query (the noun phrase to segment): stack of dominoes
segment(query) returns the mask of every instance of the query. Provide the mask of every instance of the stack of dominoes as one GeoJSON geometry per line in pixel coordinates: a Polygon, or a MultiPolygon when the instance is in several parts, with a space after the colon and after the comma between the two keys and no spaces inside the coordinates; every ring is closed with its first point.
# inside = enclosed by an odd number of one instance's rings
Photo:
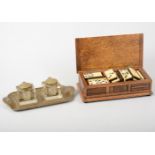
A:
{"type": "Polygon", "coordinates": [[[133,69],[135,68],[129,67],[127,68],[114,71],[113,69],[109,69],[103,72],[104,73],[100,72],[86,73],[82,74],[88,83],[88,85],[95,85],[104,84],[120,82],[127,81],[136,80],[140,80],[144,79],[144,78],[140,71],[138,70],[133,69]]]}

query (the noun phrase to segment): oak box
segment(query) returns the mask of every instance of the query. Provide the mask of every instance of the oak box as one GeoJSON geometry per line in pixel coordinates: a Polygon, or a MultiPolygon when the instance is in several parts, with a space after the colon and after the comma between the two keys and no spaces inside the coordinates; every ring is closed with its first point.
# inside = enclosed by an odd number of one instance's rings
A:
{"type": "Polygon", "coordinates": [[[78,86],[82,100],[85,102],[90,102],[104,100],[118,99],[125,98],[143,96],[147,95],[151,95],[151,90],[152,80],[146,72],[143,67],[143,34],[129,34],[125,35],[105,36],[101,37],[77,38],[76,41],[76,65],[77,71],[79,78],[78,86]],[[128,67],[130,66],[139,71],[140,71],[144,78],[145,79],[139,80],[133,80],[113,83],[94,85],[89,85],[84,76],[85,73],[100,72],[104,73],[104,71],[111,68],[115,70],[123,69],[128,67]]]}

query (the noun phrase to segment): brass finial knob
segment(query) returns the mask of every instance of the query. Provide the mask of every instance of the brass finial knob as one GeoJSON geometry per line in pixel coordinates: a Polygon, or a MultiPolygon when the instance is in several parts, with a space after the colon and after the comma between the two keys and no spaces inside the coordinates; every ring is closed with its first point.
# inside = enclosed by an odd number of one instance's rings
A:
{"type": "Polygon", "coordinates": [[[57,85],[58,81],[56,79],[49,77],[47,77],[49,78],[42,83],[45,85],[50,85],[48,86],[57,85]]]}
{"type": "Polygon", "coordinates": [[[19,90],[29,90],[33,88],[33,85],[30,83],[24,82],[22,83],[16,87],[18,91],[19,90]]]}

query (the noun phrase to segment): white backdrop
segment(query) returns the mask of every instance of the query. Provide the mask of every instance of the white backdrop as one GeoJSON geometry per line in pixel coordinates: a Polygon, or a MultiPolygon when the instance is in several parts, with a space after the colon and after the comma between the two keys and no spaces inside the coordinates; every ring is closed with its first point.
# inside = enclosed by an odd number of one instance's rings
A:
{"type": "Polygon", "coordinates": [[[154,39],[155,33],[155,23],[0,23],[0,68],[1,72],[0,83],[0,97],[1,101],[0,108],[0,131],[155,131],[155,99],[154,95],[147,97],[98,102],[87,104],[82,102],[78,93],[73,102],[58,105],[20,112],[13,112],[8,106],[3,103],[2,98],[4,97],[10,92],[15,90],[15,86],[23,81],[32,82],[36,87],[40,86],[42,81],[46,79],[49,75],[59,79],[62,84],[76,86],[77,81],[75,53],[75,46],[74,39],[77,37],[83,37],[96,36],[120,34],[133,33],[144,33],[145,40],[144,45],[144,67],[152,78],[154,81],[155,77],[155,73],[154,69],[155,63],[154,59],[155,43],[154,39]]]}

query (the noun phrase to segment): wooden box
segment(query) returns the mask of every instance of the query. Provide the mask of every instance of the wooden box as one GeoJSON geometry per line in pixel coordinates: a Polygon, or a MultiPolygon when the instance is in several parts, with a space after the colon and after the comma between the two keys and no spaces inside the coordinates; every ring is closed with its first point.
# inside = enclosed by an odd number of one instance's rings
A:
{"type": "Polygon", "coordinates": [[[76,63],[77,71],[79,78],[78,86],[82,100],[85,102],[90,102],[104,100],[118,99],[125,98],[143,96],[147,95],[151,95],[151,90],[152,80],[146,72],[143,67],[143,34],[129,34],[125,35],[105,36],[101,37],[77,38],[76,41],[76,63]],[[103,72],[106,70],[111,68],[116,69],[120,69],[128,67],[129,65],[136,69],[140,71],[144,78],[143,80],[129,81],[113,83],[97,85],[89,85],[84,78],[83,74],[89,72],[94,72],[98,71],[103,72]]]}

